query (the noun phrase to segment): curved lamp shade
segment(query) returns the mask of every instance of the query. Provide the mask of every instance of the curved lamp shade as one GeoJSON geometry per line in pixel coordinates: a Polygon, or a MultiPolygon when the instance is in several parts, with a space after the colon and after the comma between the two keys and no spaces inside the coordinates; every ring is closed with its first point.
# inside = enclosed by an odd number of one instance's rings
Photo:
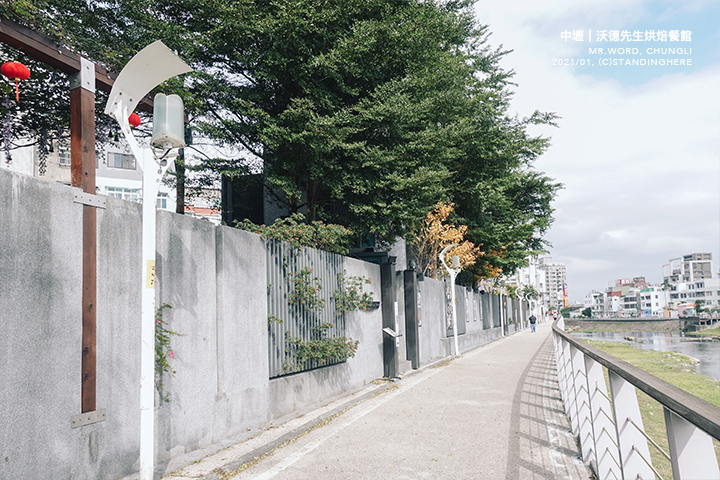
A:
{"type": "Polygon", "coordinates": [[[105,114],[112,116],[122,125],[127,123],[128,115],[134,111],[139,101],[158,85],[175,76],[192,71],[190,67],[165,45],[160,41],[156,41],[141,50],[126,64],[115,81],[106,105],[105,114]]]}

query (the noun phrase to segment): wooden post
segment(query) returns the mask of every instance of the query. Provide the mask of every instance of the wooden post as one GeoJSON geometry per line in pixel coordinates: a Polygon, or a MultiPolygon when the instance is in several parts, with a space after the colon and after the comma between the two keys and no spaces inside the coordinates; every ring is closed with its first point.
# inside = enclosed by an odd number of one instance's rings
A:
{"type": "MultiPolygon", "coordinates": [[[[84,192],[94,195],[96,187],[95,170],[95,69],[93,63],[81,58],[81,69],[71,79],[70,109],[71,115],[70,127],[71,133],[71,182],[73,186],[82,188],[84,192]]],[[[83,204],[83,261],[82,314],[82,342],[81,413],[96,411],[96,327],[97,321],[96,308],[97,286],[97,224],[96,207],[83,204]]]]}

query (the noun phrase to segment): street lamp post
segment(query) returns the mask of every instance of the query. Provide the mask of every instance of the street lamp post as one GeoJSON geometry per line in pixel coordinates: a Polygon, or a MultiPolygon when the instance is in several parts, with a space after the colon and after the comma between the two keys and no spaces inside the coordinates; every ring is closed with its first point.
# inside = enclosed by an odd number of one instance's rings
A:
{"type": "Polygon", "coordinates": [[[445,261],[444,257],[446,252],[451,248],[456,246],[459,244],[450,244],[441,251],[439,258],[450,276],[451,282],[451,300],[452,304],[453,326],[454,345],[455,355],[459,356],[458,340],[457,333],[457,317],[456,308],[455,285],[455,281],[456,277],[461,270],[459,259],[456,255],[452,256],[452,268],[449,267],[445,261]]]}
{"type": "MultiPolygon", "coordinates": [[[[152,480],[154,475],[154,367],[155,305],[156,203],[160,182],[177,152],[184,145],[183,134],[175,132],[178,120],[169,118],[168,111],[177,110],[179,97],[173,95],[173,101],[161,94],[156,97],[154,108],[155,121],[151,146],[141,146],[131,131],[128,119],[139,101],[153,89],[171,77],[193,70],[163,44],[157,41],[141,50],[126,65],[120,73],[112,89],[104,113],[115,118],[130,148],[142,169],[142,271],[140,401],[140,480],[152,480]],[[174,104],[176,108],[170,108],[170,104],[174,104]]],[[[180,126],[185,121],[180,117],[180,126]]],[[[179,104],[182,113],[182,100],[179,104]]]]}

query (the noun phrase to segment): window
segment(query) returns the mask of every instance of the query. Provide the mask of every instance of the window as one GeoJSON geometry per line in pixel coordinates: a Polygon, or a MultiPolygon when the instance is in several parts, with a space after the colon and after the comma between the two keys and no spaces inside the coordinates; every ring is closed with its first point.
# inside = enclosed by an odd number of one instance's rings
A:
{"type": "Polygon", "coordinates": [[[107,187],[107,195],[110,196],[134,202],[140,202],[139,198],[140,189],[133,189],[118,187],[107,187]]]}
{"type": "Polygon", "coordinates": [[[131,155],[119,153],[108,153],[108,166],[112,168],[117,168],[124,169],[135,170],[136,166],[135,158],[131,155]]]}
{"type": "Polygon", "coordinates": [[[69,146],[65,144],[58,144],[57,148],[58,150],[58,154],[59,164],[65,166],[71,166],[71,155],[69,146]]]}
{"type": "Polygon", "coordinates": [[[160,193],[158,194],[157,203],[157,208],[160,209],[167,209],[167,207],[168,197],[166,193],[160,193]]]}

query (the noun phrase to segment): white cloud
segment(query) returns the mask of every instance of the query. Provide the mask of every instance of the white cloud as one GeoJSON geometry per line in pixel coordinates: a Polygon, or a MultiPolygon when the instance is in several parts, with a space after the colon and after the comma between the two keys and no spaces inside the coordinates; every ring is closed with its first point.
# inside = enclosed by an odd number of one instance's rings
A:
{"type": "MultiPolygon", "coordinates": [[[[554,205],[556,222],[546,238],[555,246],[551,252],[554,260],[566,263],[571,300],[580,300],[590,289],[601,289],[616,278],[645,276],[652,281],[660,281],[662,265],[672,258],[697,251],[711,251],[717,266],[720,225],[720,60],[701,71],[678,67],[641,84],[628,82],[627,76],[637,74],[630,66],[609,76],[596,69],[585,69],[582,76],[571,67],[552,66],[553,58],[584,56],[578,44],[566,45],[559,40],[561,30],[594,28],[598,25],[626,25],[666,22],[672,5],[663,1],[567,2],[556,0],[517,2],[479,1],[477,8],[479,22],[491,24],[491,43],[515,50],[504,59],[504,65],[516,71],[517,87],[512,107],[524,116],[536,109],[557,112],[561,117],[559,129],[544,128],[531,133],[552,136],[552,147],[535,165],[565,185],[554,205]]],[[[685,4],[686,13],[710,3],[698,1],[685,4]]],[[[695,39],[703,32],[693,31],[695,39]]]]}

